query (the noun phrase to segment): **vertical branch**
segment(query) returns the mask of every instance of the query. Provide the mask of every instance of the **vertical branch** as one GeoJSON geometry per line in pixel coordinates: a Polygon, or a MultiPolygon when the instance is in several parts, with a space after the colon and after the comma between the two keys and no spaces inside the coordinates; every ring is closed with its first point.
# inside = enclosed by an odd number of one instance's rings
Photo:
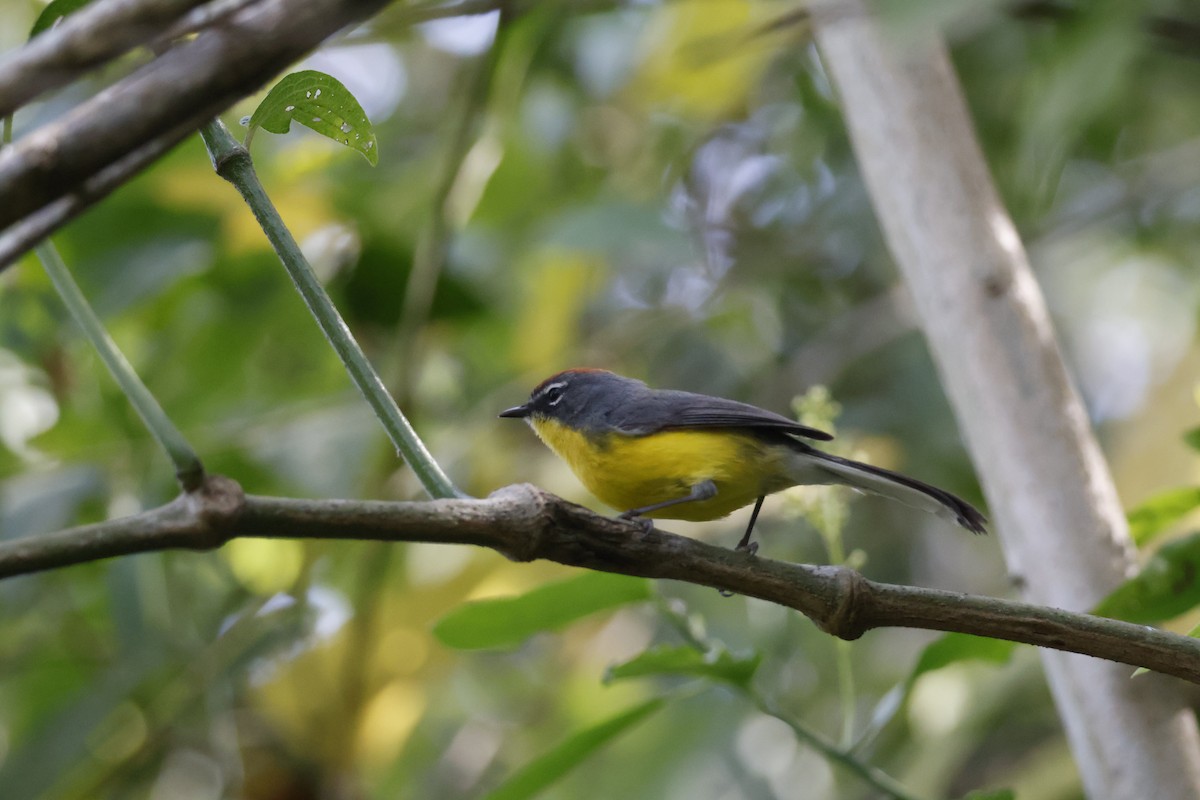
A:
{"type": "MultiPolygon", "coordinates": [[[[945,47],[932,31],[904,47],[889,39],[859,0],[847,0],[832,7],[813,7],[818,43],[838,91],[854,148],[889,246],[908,283],[941,377],[979,469],[1009,565],[1034,602],[1070,609],[1088,609],[1121,581],[1134,565],[1127,527],[1110,475],[1062,359],[1045,304],[1018,235],[992,184],[945,47]]],[[[1042,652],[1043,664],[1089,797],[1134,800],[1147,797],[1188,799],[1200,796],[1200,739],[1192,712],[1173,687],[1160,681],[1131,680],[1126,668],[1060,652],[1042,652]]]]}
{"type": "Polygon", "coordinates": [[[220,120],[212,120],[200,130],[217,174],[235,186],[252,210],[316,321],[349,373],[351,378],[379,419],[397,450],[418,477],[428,494],[436,498],[463,496],[438,465],[386,389],[322,286],[258,179],[248,153],[234,138],[220,120]]]}

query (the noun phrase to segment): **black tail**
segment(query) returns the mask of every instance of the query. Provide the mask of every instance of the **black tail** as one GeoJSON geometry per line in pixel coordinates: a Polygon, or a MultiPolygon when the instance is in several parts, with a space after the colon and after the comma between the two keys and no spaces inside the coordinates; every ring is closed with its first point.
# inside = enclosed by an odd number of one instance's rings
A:
{"type": "Polygon", "coordinates": [[[808,477],[801,483],[837,483],[891,498],[909,505],[943,516],[951,516],[959,525],[976,534],[986,534],[986,517],[971,504],[949,492],[905,475],[878,467],[828,454],[806,446],[802,453],[814,459],[804,467],[808,477]],[[809,470],[826,473],[826,480],[812,480],[809,470]]]}

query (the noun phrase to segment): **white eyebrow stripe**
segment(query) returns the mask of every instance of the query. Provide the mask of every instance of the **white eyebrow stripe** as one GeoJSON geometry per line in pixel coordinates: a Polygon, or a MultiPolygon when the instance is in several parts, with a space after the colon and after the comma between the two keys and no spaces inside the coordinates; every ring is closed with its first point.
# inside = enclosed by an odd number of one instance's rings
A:
{"type": "MultiPolygon", "coordinates": [[[[568,385],[566,381],[559,381],[547,385],[544,387],[536,394],[535,399],[539,399],[547,395],[551,390],[564,388],[568,385]]],[[[550,406],[554,406],[561,402],[564,395],[560,395],[559,397],[549,403],[550,406]]]]}

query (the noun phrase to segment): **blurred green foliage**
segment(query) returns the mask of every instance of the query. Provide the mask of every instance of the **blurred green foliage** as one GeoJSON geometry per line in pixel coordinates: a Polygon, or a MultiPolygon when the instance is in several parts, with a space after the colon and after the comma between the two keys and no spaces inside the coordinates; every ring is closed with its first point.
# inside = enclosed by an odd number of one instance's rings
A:
{"type": "MultiPolygon", "coordinates": [[[[731,396],[781,411],[814,384],[826,384],[842,410],[838,429],[870,458],[982,502],[952,416],[877,229],[819,55],[786,7],[760,0],[676,0],[577,10],[554,2],[531,7],[496,32],[495,14],[407,27],[398,5],[296,66],[330,73],[358,98],[379,139],[377,168],[308,131],[255,138],[253,154],[268,191],[403,408],[456,483],[476,495],[526,479],[578,501],[596,504],[524,427],[494,418],[545,375],[572,365],[605,366],[664,385],[731,396]]],[[[210,554],[152,554],[0,582],[0,794],[17,798],[307,798],[480,797],[556,754],[571,766],[540,797],[864,798],[874,791],[798,744],[790,729],[705,670],[738,667],[770,706],[831,736],[845,725],[835,644],[792,612],[698,587],[663,583],[653,593],[703,618],[704,641],[736,661],[692,664],[678,628],[650,602],[585,617],[557,633],[532,637],[504,651],[455,652],[433,636],[434,624],[469,601],[525,594],[575,573],[463,548],[246,540],[210,554]],[[602,684],[606,669],[640,663],[644,677],[602,684]]],[[[1043,282],[1066,350],[1128,502],[1196,481],[1196,456],[1180,436],[1194,427],[1200,207],[1200,46],[1161,36],[1153,20],[1200,21],[1184,0],[1055,4],[1049,17],[966,0],[888,0],[879,4],[897,39],[932,19],[946,32],[986,156],[1043,282]]],[[[318,497],[421,497],[300,302],[248,210],[213,172],[197,136],[70,226],[54,240],[126,355],[214,472],[230,475],[251,492],[318,497]]],[[[71,324],[37,263],[30,257],[0,277],[0,537],[32,535],[154,506],[174,496],[171,468],[71,324]]],[[[929,634],[882,629],[850,645],[858,755],[924,798],[1011,786],[1022,800],[1063,800],[1082,796],[1034,653],[982,651],[958,641],[928,651],[929,634]]],[[[885,500],[853,500],[840,535],[870,578],[997,595],[1012,594],[997,546],[885,500]]],[[[807,561],[827,559],[821,538],[784,499],[769,499],[758,524],[764,556],[807,561]]],[[[106,70],[17,114],[18,138],[116,77],[106,70]]],[[[40,11],[26,0],[0,0],[0,48],[17,48],[40,11]]],[[[743,517],[670,529],[732,543],[745,522],[743,517]]],[[[1166,519],[1156,545],[1188,521],[1184,512],[1166,519]]],[[[227,123],[252,113],[261,95],[229,111],[227,123]]]]}

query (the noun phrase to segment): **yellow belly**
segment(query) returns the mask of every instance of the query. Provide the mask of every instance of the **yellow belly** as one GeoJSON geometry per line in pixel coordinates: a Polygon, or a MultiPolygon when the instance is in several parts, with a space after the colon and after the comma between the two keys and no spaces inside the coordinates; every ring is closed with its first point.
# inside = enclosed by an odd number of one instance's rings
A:
{"type": "Polygon", "coordinates": [[[686,496],[696,484],[709,479],[717,486],[717,495],[707,500],[682,503],[646,515],[652,517],[698,521],[717,519],[753,502],[758,497],[794,485],[785,475],[786,452],[778,445],[770,445],[755,437],[727,429],[700,429],[669,431],[638,437],[615,434],[591,439],[554,421],[536,418],[530,422],[540,438],[571,467],[585,487],[604,503],[622,512],[686,496]]]}

